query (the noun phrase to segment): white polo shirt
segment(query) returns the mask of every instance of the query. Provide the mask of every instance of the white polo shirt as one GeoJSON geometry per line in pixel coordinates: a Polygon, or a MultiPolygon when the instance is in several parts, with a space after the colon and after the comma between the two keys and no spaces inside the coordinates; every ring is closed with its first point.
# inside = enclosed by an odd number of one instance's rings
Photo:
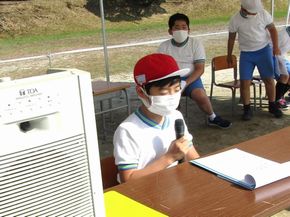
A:
{"type": "Polygon", "coordinates": [[[189,76],[194,70],[194,63],[203,62],[205,62],[206,57],[204,47],[202,43],[197,39],[195,38],[189,37],[188,41],[184,46],[180,47],[173,45],[171,39],[168,40],[161,43],[158,49],[158,52],[170,55],[175,59],[180,69],[186,68],[190,68],[190,72],[185,76],[189,76]]]}
{"type": "Polygon", "coordinates": [[[268,44],[269,44],[269,34],[267,29],[265,28],[269,25],[273,23],[273,20],[271,16],[266,10],[261,10],[256,16],[249,18],[245,18],[241,16],[240,11],[233,16],[230,21],[229,26],[229,32],[232,33],[238,33],[238,37],[239,47],[241,51],[255,51],[259,50],[263,48],[268,44]]]}
{"type": "MultiPolygon", "coordinates": [[[[120,124],[115,132],[113,141],[114,145],[114,150],[115,162],[120,170],[133,169],[142,169],[152,162],[156,160],[166,153],[168,150],[172,141],[176,139],[175,129],[174,125],[176,119],[183,119],[182,114],[176,110],[173,114],[166,116],[164,121],[162,125],[157,124],[153,120],[149,119],[141,113],[139,109],[133,113],[129,116],[120,124]]],[[[192,145],[192,137],[185,124],[185,130],[184,134],[190,142],[189,145],[192,145]]],[[[176,162],[171,165],[172,166],[178,164],[176,162]]]]}

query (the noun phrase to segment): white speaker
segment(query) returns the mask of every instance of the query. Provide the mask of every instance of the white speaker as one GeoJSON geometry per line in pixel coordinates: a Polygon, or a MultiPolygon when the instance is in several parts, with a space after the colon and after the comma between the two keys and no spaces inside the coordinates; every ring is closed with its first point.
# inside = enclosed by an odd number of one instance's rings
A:
{"type": "Polygon", "coordinates": [[[98,144],[93,102],[90,73],[74,69],[69,69],[61,72],[14,80],[6,80],[0,83],[0,216],[94,216],[101,217],[105,216],[98,144]]]}

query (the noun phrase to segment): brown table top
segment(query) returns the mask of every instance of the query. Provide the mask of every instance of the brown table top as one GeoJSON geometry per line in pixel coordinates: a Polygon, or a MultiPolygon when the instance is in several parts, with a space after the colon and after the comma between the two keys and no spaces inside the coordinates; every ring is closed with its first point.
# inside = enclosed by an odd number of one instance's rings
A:
{"type": "MultiPolygon", "coordinates": [[[[283,209],[290,207],[290,177],[278,181],[251,191],[243,188],[224,180],[209,172],[188,163],[184,163],[177,166],[147,176],[142,178],[119,185],[109,189],[117,191],[141,203],[170,216],[170,217],[217,216],[268,216],[276,213],[283,209]]],[[[288,127],[269,134],[255,138],[228,148],[226,149],[236,148],[282,163],[290,160],[290,127],[288,127]]]]}
{"type": "Polygon", "coordinates": [[[126,82],[109,82],[101,80],[93,80],[92,83],[93,94],[96,96],[99,95],[111,93],[122,90],[129,88],[130,88],[130,83],[126,82]]]}

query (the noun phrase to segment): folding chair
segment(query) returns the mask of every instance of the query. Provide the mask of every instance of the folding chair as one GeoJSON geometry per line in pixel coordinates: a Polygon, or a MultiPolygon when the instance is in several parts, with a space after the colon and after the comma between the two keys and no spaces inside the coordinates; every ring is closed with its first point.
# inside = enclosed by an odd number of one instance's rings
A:
{"type": "MultiPolygon", "coordinates": [[[[216,86],[224,88],[230,89],[232,93],[232,113],[234,113],[236,93],[236,90],[240,88],[240,80],[238,79],[237,70],[237,59],[235,55],[232,55],[233,64],[230,66],[227,61],[227,55],[223,55],[225,56],[218,56],[213,58],[211,62],[212,76],[211,86],[210,93],[210,100],[212,100],[213,92],[213,87],[216,86]],[[223,70],[229,70],[229,75],[233,76],[233,80],[225,82],[217,82],[217,72],[223,70]]],[[[256,93],[255,84],[252,84],[254,91],[254,108],[256,108],[256,93]]]]}
{"type": "Polygon", "coordinates": [[[117,177],[118,171],[117,167],[115,164],[115,160],[114,156],[109,156],[111,157],[107,157],[101,160],[101,171],[102,175],[103,189],[109,188],[119,184],[118,180],[117,182],[117,177]]]}
{"type": "Polygon", "coordinates": [[[252,83],[254,83],[254,84],[259,86],[259,106],[261,110],[262,108],[262,87],[263,81],[259,75],[255,76],[253,76],[252,83]]]}

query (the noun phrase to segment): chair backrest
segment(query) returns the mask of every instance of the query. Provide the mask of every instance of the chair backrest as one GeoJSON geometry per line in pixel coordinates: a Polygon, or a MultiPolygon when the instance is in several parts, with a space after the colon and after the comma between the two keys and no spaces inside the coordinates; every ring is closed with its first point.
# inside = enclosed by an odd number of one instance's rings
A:
{"type": "Polygon", "coordinates": [[[229,65],[227,61],[227,55],[222,55],[224,56],[218,56],[213,58],[211,62],[212,72],[212,82],[215,83],[215,75],[216,71],[228,69],[233,69],[233,76],[234,80],[237,80],[237,59],[235,55],[232,55],[232,59],[233,63],[232,65],[229,65]]]}
{"type": "Polygon", "coordinates": [[[119,184],[117,180],[117,176],[118,172],[117,166],[115,165],[115,161],[114,156],[109,156],[111,157],[107,157],[101,160],[101,171],[102,175],[103,189],[109,188],[119,184]]]}

